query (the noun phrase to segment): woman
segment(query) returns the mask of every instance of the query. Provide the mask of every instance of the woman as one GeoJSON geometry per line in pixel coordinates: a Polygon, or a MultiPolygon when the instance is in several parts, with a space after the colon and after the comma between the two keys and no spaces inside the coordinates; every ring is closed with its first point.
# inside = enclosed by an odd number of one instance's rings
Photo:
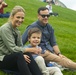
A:
{"type": "Polygon", "coordinates": [[[28,50],[22,47],[22,42],[21,42],[22,40],[21,39],[19,30],[16,28],[19,27],[21,25],[24,20],[25,13],[24,9],[20,6],[15,6],[11,12],[9,19],[9,21],[5,24],[0,27],[0,69],[3,69],[15,71],[19,71],[21,75],[42,75],[42,74],[39,69],[36,63],[29,52],[32,52],[37,53],[35,54],[40,53],[36,50],[35,52],[35,50],[31,50],[29,51],[29,48],[28,50]]]}

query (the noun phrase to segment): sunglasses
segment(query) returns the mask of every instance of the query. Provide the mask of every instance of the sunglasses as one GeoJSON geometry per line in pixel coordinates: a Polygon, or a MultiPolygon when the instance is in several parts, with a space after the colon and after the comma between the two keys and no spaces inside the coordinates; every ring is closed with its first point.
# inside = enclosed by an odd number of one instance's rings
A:
{"type": "Polygon", "coordinates": [[[40,14],[39,15],[43,17],[41,18],[45,18],[47,15],[47,18],[51,16],[49,14],[43,15],[44,14],[40,14]]]}

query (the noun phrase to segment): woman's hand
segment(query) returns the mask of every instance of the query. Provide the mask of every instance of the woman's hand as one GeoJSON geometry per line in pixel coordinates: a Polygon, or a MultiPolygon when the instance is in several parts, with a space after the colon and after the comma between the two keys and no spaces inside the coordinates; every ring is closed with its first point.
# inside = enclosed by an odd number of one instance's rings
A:
{"type": "Polygon", "coordinates": [[[27,63],[30,63],[31,61],[29,56],[28,55],[24,55],[24,57],[27,63]]]}
{"type": "Polygon", "coordinates": [[[25,52],[30,52],[34,54],[40,54],[42,50],[40,47],[36,48],[38,47],[33,47],[31,48],[27,48],[26,47],[25,52]]]}

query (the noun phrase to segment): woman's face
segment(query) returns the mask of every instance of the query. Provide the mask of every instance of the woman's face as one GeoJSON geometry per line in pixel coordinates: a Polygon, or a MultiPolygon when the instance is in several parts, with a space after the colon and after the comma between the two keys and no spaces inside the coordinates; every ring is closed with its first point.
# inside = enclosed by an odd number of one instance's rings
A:
{"type": "Polygon", "coordinates": [[[12,17],[12,24],[14,28],[18,27],[23,23],[25,14],[23,13],[25,12],[20,11],[22,12],[18,12],[13,16],[12,17]]]}

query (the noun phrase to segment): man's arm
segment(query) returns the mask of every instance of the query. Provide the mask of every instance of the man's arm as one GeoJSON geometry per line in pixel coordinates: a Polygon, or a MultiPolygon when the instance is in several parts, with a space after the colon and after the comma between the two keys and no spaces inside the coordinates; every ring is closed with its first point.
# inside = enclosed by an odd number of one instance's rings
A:
{"type": "Polygon", "coordinates": [[[53,46],[53,47],[55,54],[56,54],[58,55],[62,53],[60,51],[58,45],[57,45],[53,46]]]}

